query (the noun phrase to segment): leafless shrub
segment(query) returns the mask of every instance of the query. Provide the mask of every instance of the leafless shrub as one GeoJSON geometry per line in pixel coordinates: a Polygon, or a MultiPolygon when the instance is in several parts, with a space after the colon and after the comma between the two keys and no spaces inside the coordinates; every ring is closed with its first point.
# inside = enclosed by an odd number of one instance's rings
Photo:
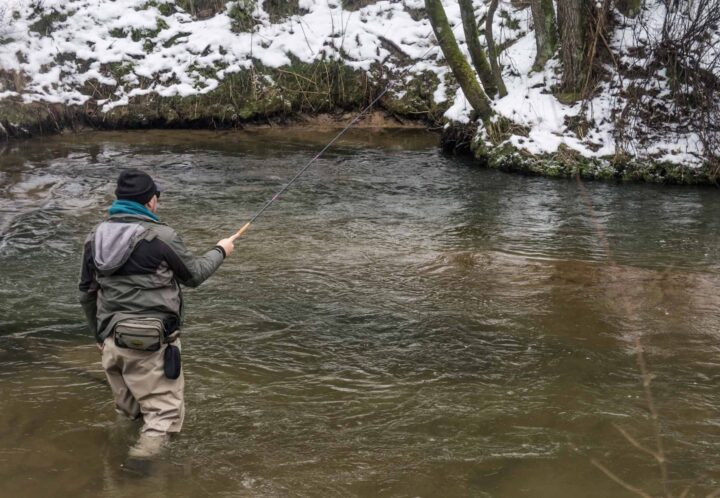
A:
{"type": "Polygon", "coordinates": [[[636,20],[634,62],[621,67],[622,75],[629,83],[625,88],[626,106],[618,117],[618,144],[637,143],[641,145],[658,135],[666,137],[678,134],[696,137],[702,147],[704,158],[711,164],[720,164],[720,48],[720,0],[662,0],[658,9],[649,9],[636,20]],[[657,17],[658,10],[665,15],[657,17]]]}
{"type": "MultiPolygon", "coordinates": [[[[690,485],[676,494],[672,488],[669,476],[668,454],[666,450],[662,431],[660,414],[652,390],[652,382],[655,377],[648,367],[642,340],[643,335],[640,305],[632,296],[631,285],[623,275],[622,269],[616,262],[604,229],[599,221],[589,193],[578,174],[576,178],[597,239],[603,249],[608,265],[608,276],[614,284],[616,299],[615,303],[628,329],[634,336],[634,350],[642,384],[645,404],[649,415],[648,425],[652,433],[651,445],[644,444],[623,427],[617,425],[613,426],[627,442],[637,450],[651,457],[658,471],[659,484],[662,489],[662,498],[686,498],[692,490],[690,485]]],[[[592,459],[591,463],[608,477],[630,493],[645,498],[652,498],[656,496],[622,478],[614,471],[597,459],[592,459]]],[[[720,494],[720,489],[707,494],[705,498],[717,498],[720,494]]]]}
{"type": "MultiPolygon", "coordinates": [[[[649,371],[646,364],[644,352],[639,335],[635,337],[635,349],[637,362],[640,370],[645,399],[650,416],[650,424],[653,432],[654,448],[648,447],[641,443],[626,430],[619,426],[615,425],[615,429],[633,446],[638,450],[652,457],[658,468],[664,498],[672,498],[673,494],[670,489],[668,477],[668,461],[664,447],[664,443],[660,427],[660,421],[651,390],[651,383],[654,377],[649,371]]],[[[628,491],[644,498],[652,498],[651,494],[625,481],[607,467],[597,460],[593,459],[591,463],[611,479],[623,487],[628,491]]],[[[685,488],[680,496],[687,496],[691,488],[685,488]]]]}

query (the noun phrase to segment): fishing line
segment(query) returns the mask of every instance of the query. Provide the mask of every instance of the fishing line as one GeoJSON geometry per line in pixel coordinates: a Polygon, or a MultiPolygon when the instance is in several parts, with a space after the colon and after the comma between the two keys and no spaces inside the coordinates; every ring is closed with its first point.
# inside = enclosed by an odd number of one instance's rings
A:
{"type": "MultiPolygon", "coordinates": [[[[319,158],[343,135],[369,111],[391,88],[396,82],[402,79],[405,75],[425,58],[433,49],[440,48],[439,45],[433,45],[420,56],[414,64],[404,69],[395,79],[395,81],[389,83],[382,92],[378,95],[347,124],[343,129],[297,172],[293,178],[267,201],[251,218],[248,222],[233,235],[229,238],[233,241],[240,237],[264,211],[268,209],[301,175],[307,171],[314,162],[319,158]]],[[[435,33],[430,25],[430,33],[423,39],[427,39],[435,33]]],[[[459,24],[454,27],[456,28],[462,24],[459,24]]]]}
{"type": "Polygon", "coordinates": [[[391,88],[392,82],[372,101],[344,128],[309,161],[288,183],[263,205],[261,209],[257,211],[247,223],[230,238],[234,241],[244,233],[256,219],[278,199],[307,169],[348,130],[387,92],[391,88]]]}

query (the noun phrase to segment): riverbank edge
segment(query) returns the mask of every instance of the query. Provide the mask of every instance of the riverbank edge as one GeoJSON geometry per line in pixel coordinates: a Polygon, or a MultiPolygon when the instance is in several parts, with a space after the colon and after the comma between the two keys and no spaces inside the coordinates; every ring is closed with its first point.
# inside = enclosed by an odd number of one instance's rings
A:
{"type": "Polygon", "coordinates": [[[535,155],[506,143],[491,145],[479,139],[476,125],[445,125],[441,141],[443,151],[470,155],[483,167],[515,174],[569,179],[578,177],[584,180],[624,183],[641,183],[671,185],[702,185],[717,186],[720,179],[720,165],[713,165],[706,162],[700,166],[692,166],[659,160],[641,159],[627,155],[601,158],[588,158],[562,144],[554,154],[535,155]]]}
{"type": "MultiPolygon", "coordinates": [[[[346,114],[355,114],[381,96],[375,108],[387,116],[388,126],[400,127],[422,123],[429,127],[437,126],[448,107],[448,102],[437,104],[433,95],[439,84],[437,76],[429,71],[415,75],[403,82],[402,90],[387,89],[397,76],[377,64],[368,72],[357,70],[338,60],[321,60],[310,63],[293,60],[290,65],[277,68],[266,67],[257,62],[251,68],[227,74],[212,91],[184,96],[162,96],[148,90],[157,82],[150,79],[142,79],[122,89],[127,94],[137,91],[142,94],[115,101],[118,86],[102,83],[96,79],[88,80],[78,91],[88,99],[81,105],[41,102],[25,103],[22,98],[24,76],[15,72],[0,72],[0,87],[15,89],[18,95],[0,100],[0,138],[24,138],[85,128],[100,130],[161,129],[238,129],[260,125],[289,125],[305,122],[319,116],[338,116],[338,121],[346,114]]],[[[132,63],[105,65],[100,72],[114,81],[121,81],[133,71],[132,63]]]]}
{"type": "MultiPolygon", "coordinates": [[[[496,147],[478,139],[476,124],[442,124],[441,109],[426,101],[419,105],[425,99],[415,100],[415,106],[388,98],[355,125],[359,128],[418,128],[440,130],[440,146],[444,152],[472,157],[478,165],[508,173],[566,179],[579,177],[584,180],[675,185],[717,185],[720,178],[720,168],[707,164],[697,167],[661,161],[641,160],[628,156],[620,156],[609,158],[587,158],[568,148],[561,147],[557,153],[539,156],[520,150],[504,142],[496,147]],[[425,109],[417,110],[425,104],[425,109]]],[[[210,104],[201,101],[212,97],[161,98],[151,96],[137,99],[129,104],[106,113],[99,112],[97,104],[91,103],[81,106],[46,103],[24,103],[17,101],[0,101],[0,136],[8,140],[35,138],[40,136],[88,130],[189,129],[240,129],[273,126],[312,126],[330,128],[338,128],[349,122],[360,110],[346,106],[323,109],[316,113],[290,109],[279,112],[256,112],[243,117],[221,103],[210,104]]]]}

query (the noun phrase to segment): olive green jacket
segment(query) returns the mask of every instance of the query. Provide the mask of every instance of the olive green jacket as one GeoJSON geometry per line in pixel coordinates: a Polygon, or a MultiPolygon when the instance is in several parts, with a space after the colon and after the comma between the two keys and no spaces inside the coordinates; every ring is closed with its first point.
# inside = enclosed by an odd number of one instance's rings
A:
{"type": "Polygon", "coordinates": [[[85,241],[79,289],[79,300],[85,313],[89,327],[98,342],[102,342],[113,330],[117,322],[125,318],[140,317],[155,317],[164,320],[168,334],[180,328],[183,317],[183,302],[181,286],[196,287],[212,275],[223,262],[225,255],[224,250],[218,245],[198,258],[191,253],[174,230],[166,225],[141,215],[117,214],[96,226],[85,241]]]}

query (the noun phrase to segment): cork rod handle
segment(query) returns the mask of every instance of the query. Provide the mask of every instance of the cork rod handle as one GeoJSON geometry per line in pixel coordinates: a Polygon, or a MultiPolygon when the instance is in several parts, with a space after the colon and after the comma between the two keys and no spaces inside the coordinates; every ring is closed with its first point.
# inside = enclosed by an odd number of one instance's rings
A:
{"type": "Polygon", "coordinates": [[[238,238],[243,235],[244,232],[250,227],[251,223],[249,222],[248,222],[233,235],[230,238],[233,242],[238,238]]]}

